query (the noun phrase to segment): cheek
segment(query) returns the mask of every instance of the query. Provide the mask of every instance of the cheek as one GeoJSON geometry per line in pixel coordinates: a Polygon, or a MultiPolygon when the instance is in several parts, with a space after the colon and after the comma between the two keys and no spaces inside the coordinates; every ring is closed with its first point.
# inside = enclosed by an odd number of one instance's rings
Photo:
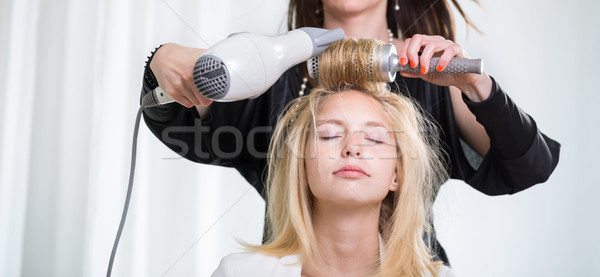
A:
{"type": "Polygon", "coordinates": [[[385,191],[389,190],[395,176],[397,163],[395,159],[377,159],[377,163],[373,164],[374,168],[377,168],[381,170],[382,174],[378,176],[378,181],[382,184],[381,188],[385,191]]]}
{"type": "Polygon", "coordinates": [[[333,165],[334,159],[331,158],[331,152],[333,150],[326,146],[320,145],[316,148],[314,143],[308,142],[305,151],[305,157],[304,162],[306,170],[308,184],[313,194],[318,195],[326,186],[329,181],[333,165]]]}
{"type": "Polygon", "coordinates": [[[394,159],[384,159],[380,160],[383,161],[378,165],[382,168],[386,168],[386,172],[390,172],[388,177],[392,178],[396,172],[397,164],[396,160],[394,159]]]}
{"type": "Polygon", "coordinates": [[[304,152],[305,162],[307,170],[311,170],[313,172],[323,171],[334,162],[336,157],[335,153],[336,153],[338,147],[335,143],[321,142],[320,142],[318,138],[312,139],[307,143],[307,146],[304,152]]]}

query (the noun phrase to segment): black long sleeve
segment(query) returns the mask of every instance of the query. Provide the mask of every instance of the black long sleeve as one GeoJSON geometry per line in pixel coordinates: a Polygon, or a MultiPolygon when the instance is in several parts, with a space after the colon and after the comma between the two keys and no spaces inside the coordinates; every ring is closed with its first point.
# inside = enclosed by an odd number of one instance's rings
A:
{"type": "Polygon", "coordinates": [[[481,102],[472,102],[463,95],[463,99],[472,113],[476,116],[477,121],[483,125],[490,139],[490,149],[476,173],[465,181],[475,188],[489,195],[512,194],[547,180],[557,165],[559,160],[560,144],[550,139],[539,131],[535,122],[529,115],[524,112],[505,94],[493,78],[492,94],[485,100],[481,102]]]}

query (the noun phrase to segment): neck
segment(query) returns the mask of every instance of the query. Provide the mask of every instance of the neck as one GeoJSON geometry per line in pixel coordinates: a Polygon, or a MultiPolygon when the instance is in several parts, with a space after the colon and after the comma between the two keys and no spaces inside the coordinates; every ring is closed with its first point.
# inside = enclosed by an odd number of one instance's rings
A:
{"type": "Polygon", "coordinates": [[[379,262],[379,237],[378,226],[380,206],[372,207],[364,207],[344,209],[337,205],[320,203],[315,200],[314,215],[314,226],[319,252],[319,259],[315,259],[315,269],[308,265],[302,269],[305,276],[321,275],[334,276],[365,276],[373,274],[377,269],[379,262]]]}
{"type": "Polygon", "coordinates": [[[328,29],[341,28],[345,31],[346,37],[367,38],[375,38],[388,43],[388,27],[386,19],[386,1],[380,1],[380,4],[358,12],[348,12],[340,11],[324,6],[324,28],[328,29]]]}

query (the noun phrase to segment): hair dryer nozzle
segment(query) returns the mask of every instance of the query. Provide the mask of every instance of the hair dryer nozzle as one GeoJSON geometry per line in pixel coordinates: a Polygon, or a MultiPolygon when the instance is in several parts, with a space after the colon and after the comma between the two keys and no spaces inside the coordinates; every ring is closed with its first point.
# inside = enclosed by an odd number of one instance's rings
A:
{"type": "Polygon", "coordinates": [[[331,43],[344,39],[344,31],[340,28],[329,30],[319,28],[309,27],[303,27],[298,29],[303,31],[311,38],[313,46],[312,57],[316,56],[325,50],[331,43]]]}

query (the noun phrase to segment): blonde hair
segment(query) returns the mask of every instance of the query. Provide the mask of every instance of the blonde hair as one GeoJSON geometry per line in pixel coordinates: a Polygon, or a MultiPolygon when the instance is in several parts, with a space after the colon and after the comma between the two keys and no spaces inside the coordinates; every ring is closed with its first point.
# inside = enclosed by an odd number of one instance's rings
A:
{"type": "Polygon", "coordinates": [[[308,139],[314,134],[316,113],[327,98],[337,92],[352,90],[360,91],[381,103],[393,129],[398,159],[397,169],[398,191],[388,193],[382,203],[379,222],[379,230],[382,236],[384,247],[379,269],[375,276],[422,276],[428,271],[436,277],[440,262],[433,262],[432,250],[424,243],[424,236],[430,232],[429,209],[432,203],[434,187],[448,178],[437,145],[437,129],[422,114],[418,107],[408,98],[390,92],[386,84],[369,81],[367,64],[372,49],[383,44],[379,41],[372,39],[346,39],[332,45],[321,54],[318,85],[310,93],[289,104],[286,112],[280,120],[274,132],[269,149],[269,161],[267,183],[267,208],[268,240],[263,246],[247,246],[249,250],[280,257],[299,253],[302,262],[312,263],[319,253],[313,226],[312,197],[307,181],[307,173],[303,157],[308,139]]]}

